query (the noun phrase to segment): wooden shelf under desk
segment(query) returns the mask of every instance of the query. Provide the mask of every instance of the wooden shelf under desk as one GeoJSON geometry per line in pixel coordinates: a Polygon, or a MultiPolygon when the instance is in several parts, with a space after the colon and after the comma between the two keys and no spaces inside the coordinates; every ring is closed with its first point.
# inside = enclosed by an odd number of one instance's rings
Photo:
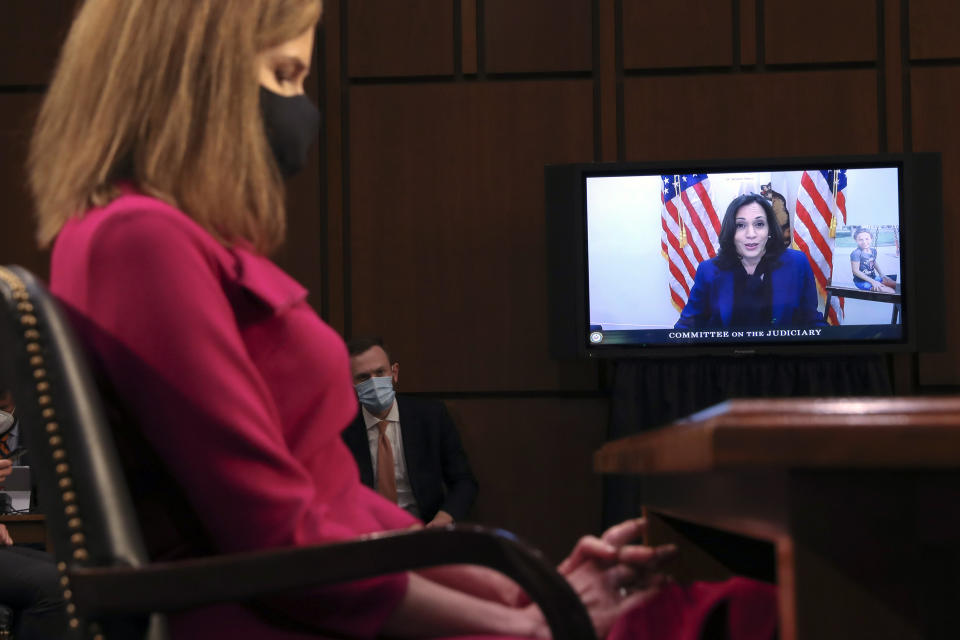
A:
{"type": "Polygon", "coordinates": [[[830,309],[830,297],[847,298],[851,298],[884,303],[890,303],[894,305],[891,317],[891,324],[897,324],[899,318],[901,299],[900,288],[898,284],[895,293],[877,292],[871,290],[867,291],[854,287],[832,286],[829,285],[825,287],[826,291],[825,309],[830,309]]]}
{"type": "Polygon", "coordinates": [[[641,475],[641,503],[652,513],[773,544],[776,556],[776,575],[781,597],[781,638],[907,639],[958,637],[952,621],[960,601],[960,398],[733,400],[655,431],[608,443],[593,455],[597,472],[641,475]]]}

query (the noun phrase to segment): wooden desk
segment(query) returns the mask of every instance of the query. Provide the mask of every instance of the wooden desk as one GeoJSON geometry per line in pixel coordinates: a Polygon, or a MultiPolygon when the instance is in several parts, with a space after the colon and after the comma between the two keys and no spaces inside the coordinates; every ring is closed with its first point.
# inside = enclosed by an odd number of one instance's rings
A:
{"type": "Polygon", "coordinates": [[[662,429],[609,443],[594,454],[597,472],[641,474],[641,501],[652,512],[769,543],[775,551],[775,576],[780,589],[781,640],[840,638],[844,639],[899,640],[960,637],[955,615],[960,611],[960,398],[901,398],[892,399],[827,399],[737,400],[723,404],[662,429]]]}
{"type": "Polygon", "coordinates": [[[891,324],[897,324],[901,307],[901,301],[900,286],[898,282],[895,293],[889,293],[873,291],[865,291],[855,287],[826,286],[826,294],[825,309],[829,309],[831,297],[849,298],[860,299],[878,302],[889,303],[894,304],[891,320],[891,324]]]}
{"type": "Polygon", "coordinates": [[[46,530],[44,514],[25,514],[23,515],[0,515],[0,523],[6,526],[15,543],[22,544],[44,544],[49,552],[51,550],[46,530]]]}

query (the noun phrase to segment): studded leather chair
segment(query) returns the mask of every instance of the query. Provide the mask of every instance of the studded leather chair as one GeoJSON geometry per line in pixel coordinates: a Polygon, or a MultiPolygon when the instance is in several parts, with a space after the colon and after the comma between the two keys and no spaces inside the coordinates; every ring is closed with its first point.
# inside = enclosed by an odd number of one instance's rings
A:
{"type": "Polygon", "coordinates": [[[98,393],[80,348],[55,300],[38,280],[22,267],[0,267],[0,384],[12,388],[37,479],[39,495],[57,560],[74,638],[167,638],[163,612],[211,603],[247,601],[257,596],[294,588],[326,585],[407,570],[454,563],[476,564],[494,568],[514,579],[542,609],[556,640],[595,638],[588,614],[568,584],[540,555],[504,531],[462,525],[412,532],[392,533],[336,544],[223,555],[164,563],[150,563],[98,393]]]}

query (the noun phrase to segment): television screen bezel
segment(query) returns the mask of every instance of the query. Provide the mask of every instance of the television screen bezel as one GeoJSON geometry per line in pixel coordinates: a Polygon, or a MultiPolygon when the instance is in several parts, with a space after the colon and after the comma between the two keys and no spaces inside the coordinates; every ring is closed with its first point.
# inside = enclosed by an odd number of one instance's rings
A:
{"type": "MultiPolygon", "coordinates": [[[[551,353],[557,358],[616,358],[715,355],[740,356],[771,354],[899,353],[917,351],[918,308],[917,279],[918,263],[914,229],[918,216],[912,212],[918,201],[917,185],[920,169],[912,161],[919,156],[936,156],[936,168],[939,172],[939,154],[871,154],[867,155],[828,155],[781,158],[734,158],[687,161],[591,163],[548,165],[545,169],[546,189],[551,345],[551,353]],[[602,176],[815,170],[820,169],[854,169],[871,167],[897,167],[899,180],[900,250],[902,293],[901,306],[902,339],[895,341],[816,341],[799,343],[713,344],[701,343],[669,345],[590,345],[589,340],[589,308],[586,181],[588,177],[602,176]]],[[[937,270],[935,258],[932,265],[927,271],[937,270]]],[[[935,184],[939,190],[939,173],[935,184]]]]}

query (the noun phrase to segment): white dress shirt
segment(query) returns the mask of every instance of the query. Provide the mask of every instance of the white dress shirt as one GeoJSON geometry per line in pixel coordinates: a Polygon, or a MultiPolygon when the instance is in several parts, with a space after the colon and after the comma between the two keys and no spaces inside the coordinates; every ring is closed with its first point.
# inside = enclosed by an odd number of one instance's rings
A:
{"type": "MultiPolygon", "coordinates": [[[[387,416],[383,419],[389,423],[386,432],[387,437],[393,451],[398,505],[416,517],[420,518],[420,513],[413,494],[408,475],[403,451],[402,436],[398,405],[395,400],[387,416]]],[[[378,453],[379,429],[376,425],[382,420],[369,412],[365,407],[361,406],[361,410],[366,427],[374,478],[374,487],[377,486],[378,453]]]]}

